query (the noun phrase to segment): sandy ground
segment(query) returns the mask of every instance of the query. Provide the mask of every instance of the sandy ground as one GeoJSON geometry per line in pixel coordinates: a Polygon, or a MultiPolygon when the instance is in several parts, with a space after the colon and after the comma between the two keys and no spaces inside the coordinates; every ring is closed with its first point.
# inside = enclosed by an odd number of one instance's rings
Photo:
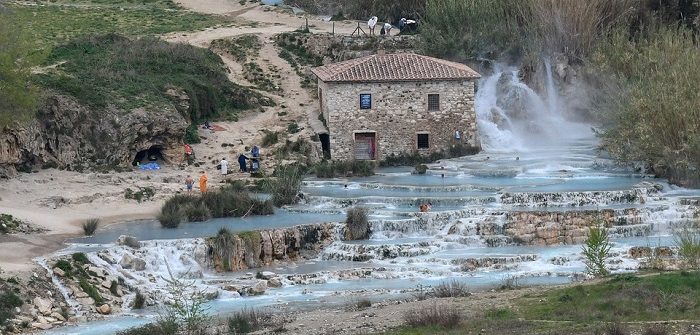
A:
{"type": "MultiPolygon", "coordinates": [[[[331,32],[334,24],[312,16],[294,15],[291,11],[249,2],[242,5],[236,0],[181,0],[180,4],[189,10],[232,17],[237,26],[213,28],[198,32],[174,33],[163,36],[165,40],[207,47],[212,40],[244,34],[256,34],[264,45],[254,60],[264,71],[279,73],[281,92],[259,92],[275,100],[278,107],[264,108],[264,112],[252,111],[241,116],[238,122],[218,122],[226,131],[216,132],[200,129],[202,143],[193,146],[198,161],[205,164],[199,168],[189,166],[182,169],[176,166],[165,166],[159,171],[136,171],[113,173],[81,173],[49,169],[27,174],[23,173],[14,178],[0,182],[0,213],[8,213],[49,231],[43,234],[0,236],[0,269],[7,272],[30,272],[36,265],[32,259],[61,249],[66,238],[82,234],[81,224],[88,218],[100,218],[102,228],[109,225],[137,219],[154,218],[165,198],[183,189],[183,180],[188,175],[197,176],[200,170],[207,170],[212,186],[222,185],[224,179],[214,167],[223,157],[230,162],[229,171],[234,171],[227,179],[247,178],[245,174],[238,173],[236,159],[246,146],[259,144],[264,134],[263,129],[283,132],[291,121],[297,123],[305,130],[288,138],[293,141],[300,137],[308,138],[319,125],[316,115],[314,93],[301,87],[299,78],[289,64],[279,57],[272,39],[275,34],[295,30],[308,23],[313,32],[331,32]],[[140,187],[150,187],[157,191],[154,199],[140,203],[123,198],[126,188],[136,190],[140,187]],[[278,116],[279,112],[286,112],[285,116],[278,116]]],[[[253,86],[243,78],[243,67],[227,55],[221,55],[230,72],[229,78],[242,85],[253,86]]],[[[335,22],[335,33],[350,34],[356,27],[356,22],[335,22]]],[[[263,168],[269,168],[267,163],[273,160],[270,150],[262,148],[263,168]]]]}

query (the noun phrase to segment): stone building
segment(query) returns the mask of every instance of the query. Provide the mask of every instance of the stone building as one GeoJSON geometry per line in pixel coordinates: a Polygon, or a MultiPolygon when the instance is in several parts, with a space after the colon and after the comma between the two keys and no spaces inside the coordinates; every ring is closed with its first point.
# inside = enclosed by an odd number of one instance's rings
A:
{"type": "Polygon", "coordinates": [[[318,77],[318,92],[321,112],[326,123],[329,134],[321,134],[323,152],[334,160],[381,160],[392,154],[419,152],[425,154],[447,149],[458,142],[476,148],[480,147],[477,132],[474,99],[475,82],[481,75],[465,65],[435,58],[409,53],[385,54],[381,52],[377,54],[313,68],[312,72],[318,77]]]}

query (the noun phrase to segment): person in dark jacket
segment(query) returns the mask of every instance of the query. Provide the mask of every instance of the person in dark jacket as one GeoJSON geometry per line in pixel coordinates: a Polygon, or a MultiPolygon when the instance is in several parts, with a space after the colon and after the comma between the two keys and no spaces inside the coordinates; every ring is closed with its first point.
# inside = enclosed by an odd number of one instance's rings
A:
{"type": "Polygon", "coordinates": [[[239,155],[238,160],[239,165],[241,173],[242,172],[246,172],[248,171],[246,162],[249,158],[244,154],[243,153],[239,155]]]}

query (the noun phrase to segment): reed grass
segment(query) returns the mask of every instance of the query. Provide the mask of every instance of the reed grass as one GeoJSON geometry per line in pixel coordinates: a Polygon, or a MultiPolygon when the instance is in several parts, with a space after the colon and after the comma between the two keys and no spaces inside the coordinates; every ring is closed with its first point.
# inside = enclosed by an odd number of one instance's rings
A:
{"type": "Polygon", "coordinates": [[[602,147],[614,157],[624,162],[640,161],[647,162],[651,172],[669,178],[671,182],[689,186],[700,186],[700,93],[700,48],[692,32],[684,28],[671,28],[658,26],[647,28],[635,37],[625,30],[617,30],[597,51],[591,60],[599,75],[611,82],[607,95],[598,109],[605,118],[606,127],[601,130],[602,147]]]}
{"type": "Polygon", "coordinates": [[[82,224],[82,228],[85,236],[89,236],[94,235],[95,232],[99,225],[99,219],[95,218],[92,218],[87,220],[82,224]]]}

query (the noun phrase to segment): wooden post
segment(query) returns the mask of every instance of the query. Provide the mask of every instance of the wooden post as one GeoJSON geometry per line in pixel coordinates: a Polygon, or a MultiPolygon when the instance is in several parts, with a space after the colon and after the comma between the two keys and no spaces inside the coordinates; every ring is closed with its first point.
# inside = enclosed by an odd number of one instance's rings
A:
{"type": "Polygon", "coordinates": [[[334,25],[334,21],[332,21],[332,35],[334,35],[334,30],[335,32],[334,25]]]}
{"type": "Polygon", "coordinates": [[[308,18],[305,18],[306,31],[309,32],[308,18]]]}

